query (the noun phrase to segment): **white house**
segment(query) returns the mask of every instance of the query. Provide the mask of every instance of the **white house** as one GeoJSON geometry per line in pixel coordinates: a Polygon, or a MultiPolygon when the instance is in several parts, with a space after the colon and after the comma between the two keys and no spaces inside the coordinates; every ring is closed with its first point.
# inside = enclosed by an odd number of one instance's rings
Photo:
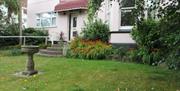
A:
{"type": "MultiPolygon", "coordinates": [[[[64,34],[64,38],[66,41],[70,41],[75,37],[79,35],[80,35],[81,31],[84,26],[84,23],[87,19],[87,12],[88,0],[28,0],[27,14],[28,16],[28,27],[43,28],[47,29],[49,32],[50,40],[58,41],[61,32],[65,33],[64,34]]],[[[135,45],[135,42],[131,37],[130,33],[132,29],[135,22],[135,17],[132,16],[132,11],[135,7],[135,0],[121,0],[124,2],[119,4],[119,0],[104,0],[100,9],[97,13],[98,18],[102,19],[103,21],[108,23],[110,27],[111,31],[110,30],[111,36],[109,42],[115,44],[126,44],[130,45],[131,44],[135,45]]],[[[147,1],[146,5],[151,0],[146,0],[147,1]]]]}
{"type": "Polygon", "coordinates": [[[81,29],[84,25],[84,21],[86,20],[87,14],[87,7],[88,1],[86,0],[28,0],[28,27],[43,28],[47,29],[49,32],[50,40],[59,40],[60,34],[62,31],[64,34],[64,39],[67,41],[69,41],[81,33],[81,29]]]}

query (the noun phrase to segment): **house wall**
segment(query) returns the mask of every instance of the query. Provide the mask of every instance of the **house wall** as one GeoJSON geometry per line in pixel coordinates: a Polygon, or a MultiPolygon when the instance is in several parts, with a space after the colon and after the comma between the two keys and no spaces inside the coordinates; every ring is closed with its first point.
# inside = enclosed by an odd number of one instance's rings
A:
{"type": "MultiPolygon", "coordinates": [[[[53,12],[54,10],[55,4],[56,6],[59,2],[59,0],[28,0],[28,4],[27,9],[28,7],[27,12],[27,16],[28,18],[27,23],[28,27],[38,28],[40,28],[36,26],[37,22],[36,20],[37,18],[37,14],[40,13],[53,12]]],[[[44,29],[48,30],[49,34],[50,38],[51,36],[50,40],[55,40],[59,38],[56,36],[59,36],[58,32],[60,32],[59,30],[61,29],[57,26],[54,27],[47,27],[44,29]]],[[[56,23],[57,25],[59,24],[58,20],[59,20],[58,16],[57,19],[56,23]]]]}
{"type": "MultiPolygon", "coordinates": [[[[125,32],[119,30],[130,30],[132,29],[132,26],[121,26],[121,11],[119,8],[119,13],[114,13],[111,11],[120,7],[112,8],[112,1],[116,1],[116,5],[118,5],[118,0],[104,0],[100,9],[97,13],[97,17],[101,19],[108,24],[111,28],[111,30],[110,43],[119,44],[135,44],[135,42],[132,38],[130,34],[130,31],[128,33],[127,31],[125,32]],[[114,19],[116,16],[117,18],[118,19],[114,19]],[[118,18],[119,16],[119,20],[118,18]]],[[[77,11],[69,11],[71,12],[62,13],[58,13],[56,24],[58,24],[54,27],[49,27],[45,28],[49,31],[50,40],[58,40],[60,32],[63,32],[64,34],[64,38],[67,42],[69,38],[69,13],[73,13],[71,14],[77,16],[77,28],[72,30],[73,31],[78,31],[78,34],[80,34],[83,27],[84,27],[84,23],[87,19],[87,11],[79,13],[81,12],[77,11]]],[[[49,12],[54,11],[54,7],[59,3],[59,0],[28,0],[28,27],[36,27],[36,14],[38,13],[49,12]]],[[[164,2],[170,1],[168,0],[164,0],[164,2]]],[[[71,32],[71,38],[73,37],[71,32]]],[[[147,0],[150,2],[152,0],[147,0]]],[[[148,2],[146,3],[147,5],[148,3],[148,2]]],[[[147,15],[146,13],[145,15],[147,15]]]]}
{"type": "Polygon", "coordinates": [[[110,43],[119,44],[129,44],[127,43],[131,44],[136,42],[131,38],[131,37],[130,33],[112,33],[111,32],[110,43]]]}
{"type": "MultiPolygon", "coordinates": [[[[118,1],[116,0],[104,0],[104,2],[103,2],[101,7],[97,14],[100,19],[104,20],[104,22],[107,22],[110,27],[110,31],[112,32],[116,32],[115,33],[111,33],[109,42],[113,44],[135,44],[135,42],[132,38],[129,31],[129,33],[120,32],[120,30],[126,30],[126,29],[130,30],[133,28],[129,26],[124,27],[123,25],[123,27],[121,26],[120,25],[121,18],[117,18],[120,17],[121,17],[120,9],[118,14],[117,12],[119,11],[114,12],[116,13],[111,12],[115,9],[113,8],[118,8],[120,7],[116,7],[112,8],[112,1],[118,1]],[[113,21],[115,20],[119,20],[117,21],[113,21]],[[113,20],[111,20],[112,18],[113,20]],[[115,19],[116,18],[118,19],[115,19]]],[[[116,2],[117,4],[119,3],[117,2],[116,2]]]]}
{"type": "Polygon", "coordinates": [[[28,16],[28,26],[31,27],[36,27],[36,18],[37,18],[36,14],[41,13],[47,12],[51,12],[54,11],[54,6],[58,4],[59,2],[59,0],[28,0],[28,4],[27,8],[28,8],[27,12],[28,16]]]}
{"type": "Polygon", "coordinates": [[[65,14],[61,13],[58,13],[58,18],[57,19],[58,23],[57,21],[57,27],[59,27],[59,32],[63,32],[64,34],[64,39],[67,41],[69,41],[69,14],[71,13],[72,18],[73,16],[77,17],[77,27],[75,28],[71,28],[71,41],[73,38],[73,34],[72,33],[73,31],[77,31],[78,33],[78,35],[80,35],[83,27],[84,27],[84,20],[85,22],[87,18],[85,17],[87,17],[87,13],[85,12],[81,12],[80,14],[77,10],[77,13],[76,11],[74,12],[66,12],[65,14]]]}
{"type": "MultiPolygon", "coordinates": [[[[28,27],[40,28],[35,25],[37,24],[37,20],[36,20],[38,12],[39,13],[54,12],[54,8],[59,2],[59,0],[28,0],[28,11],[27,9],[28,17],[27,15],[28,19],[28,27]]],[[[51,27],[44,27],[46,31],[47,30],[48,30],[51,42],[52,41],[58,41],[60,36],[61,31],[62,32],[64,33],[64,37],[65,41],[68,41],[69,37],[69,12],[63,13],[65,12],[61,13],[57,12],[56,25],[57,26],[51,27]]],[[[76,30],[77,30],[80,35],[81,30],[84,25],[84,20],[86,20],[86,16],[87,16],[86,12],[80,12],[82,13],[76,12],[71,12],[77,14],[76,17],[77,15],[77,21],[78,21],[76,30]]],[[[72,35],[71,36],[72,38],[72,35]]]]}
{"type": "MultiPolygon", "coordinates": [[[[78,33],[78,36],[81,36],[82,28],[84,28],[85,21],[87,20],[87,12],[85,11],[81,12],[82,13],[78,12],[75,12],[71,15],[74,16],[78,17],[77,18],[77,27],[76,28],[72,28],[72,32],[75,31],[79,32],[78,33]]],[[[72,40],[74,38],[72,33],[71,36],[72,40]]],[[[71,24],[71,26],[72,26],[72,25],[71,24]]]]}

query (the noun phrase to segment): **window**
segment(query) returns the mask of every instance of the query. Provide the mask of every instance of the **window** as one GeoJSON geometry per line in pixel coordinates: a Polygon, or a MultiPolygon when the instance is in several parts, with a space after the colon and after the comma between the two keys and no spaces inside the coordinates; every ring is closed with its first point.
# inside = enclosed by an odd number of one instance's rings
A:
{"type": "Polygon", "coordinates": [[[52,12],[47,12],[49,13],[45,13],[37,14],[36,25],[39,27],[52,27],[56,26],[56,13],[52,12]]]}
{"type": "Polygon", "coordinates": [[[73,37],[77,37],[78,36],[78,32],[77,31],[73,31],[73,37]]]}
{"type": "Polygon", "coordinates": [[[122,10],[121,13],[121,26],[132,26],[135,22],[135,17],[133,15],[132,10],[122,10]]]}
{"type": "Polygon", "coordinates": [[[133,25],[135,22],[135,17],[133,15],[132,11],[135,7],[135,0],[122,0],[121,5],[121,27],[125,27],[130,28],[129,26],[133,26],[133,25]]]}
{"type": "Polygon", "coordinates": [[[121,4],[122,2],[122,6],[123,8],[128,7],[135,7],[135,0],[122,0],[121,4]]]}
{"type": "Polygon", "coordinates": [[[73,17],[73,27],[77,27],[77,17],[73,17]]]}

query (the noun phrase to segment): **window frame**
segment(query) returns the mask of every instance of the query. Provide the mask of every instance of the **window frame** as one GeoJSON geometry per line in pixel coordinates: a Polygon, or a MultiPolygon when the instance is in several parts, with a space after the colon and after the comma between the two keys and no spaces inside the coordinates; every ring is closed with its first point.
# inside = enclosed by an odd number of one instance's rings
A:
{"type": "MultiPolygon", "coordinates": [[[[122,23],[122,13],[125,11],[129,12],[129,11],[130,9],[131,11],[130,10],[131,13],[133,9],[137,8],[136,7],[136,3],[135,5],[136,1],[136,0],[135,1],[134,6],[128,7],[122,7],[121,5],[120,12],[120,26],[119,31],[126,32],[130,32],[132,30],[133,26],[134,25],[129,25],[125,26],[121,25],[122,23]]],[[[123,0],[121,0],[121,1],[122,1],[123,0]]]]}
{"type": "Polygon", "coordinates": [[[55,12],[44,12],[42,13],[37,13],[36,16],[36,27],[41,28],[46,28],[57,27],[57,13],[55,12]],[[47,18],[42,17],[43,14],[50,14],[50,19],[49,17],[50,21],[50,25],[48,26],[46,26],[42,25],[43,18],[44,19],[49,19],[47,18]],[[55,24],[53,24],[53,17],[55,20],[55,24]],[[39,21],[39,26],[38,24],[39,21]],[[53,16],[53,14],[54,14],[54,15],[53,16]]]}

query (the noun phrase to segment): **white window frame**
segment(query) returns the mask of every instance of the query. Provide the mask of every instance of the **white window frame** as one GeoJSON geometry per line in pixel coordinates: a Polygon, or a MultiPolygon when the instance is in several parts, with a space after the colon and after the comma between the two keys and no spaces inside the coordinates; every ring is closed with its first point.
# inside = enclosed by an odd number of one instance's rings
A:
{"type": "MultiPolygon", "coordinates": [[[[129,32],[132,30],[133,26],[134,25],[130,26],[123,26],[121,25],[122,21],[122,11],[126,11],[126,9],[128,13],[130,9],[131,11],[130,12],[131,12],[133,11],[132,10],[136,8],[136,4],[134,6],[135,7],[121,7],[120,10],[120,15],[121,13],[120,17],[121,15],[120,20],[120,29],[119,27],[120,31],[124,31],[129,32]]],[[[136,3],[136,0],[135,1],[135,3],[136,3]]],[[[122,1],[123,0],[121,0],[121,1],[122,1]]]]}
{"type": "Polygon", "coordinates": [[[44,13],[40,13],[36,14],[36,27],[41,28],[46,28],[57,27],[57,13],[55,12],[44,12],[44,13]],[[51,18],[50,22],[51,21],[49,26],[42,26],[42,21],[43,17],[42,19],[42,14],[46,14],[45,13],[50,13],[50,20],[51,18]],[[55,18],[55,24],[53,26],[53,18],[55,18]],[[39,27],[38,24],[38,19],[39,21],[39,27]],[[53,16],[53,14],[54,14],[54,15],[53,16]]]}

